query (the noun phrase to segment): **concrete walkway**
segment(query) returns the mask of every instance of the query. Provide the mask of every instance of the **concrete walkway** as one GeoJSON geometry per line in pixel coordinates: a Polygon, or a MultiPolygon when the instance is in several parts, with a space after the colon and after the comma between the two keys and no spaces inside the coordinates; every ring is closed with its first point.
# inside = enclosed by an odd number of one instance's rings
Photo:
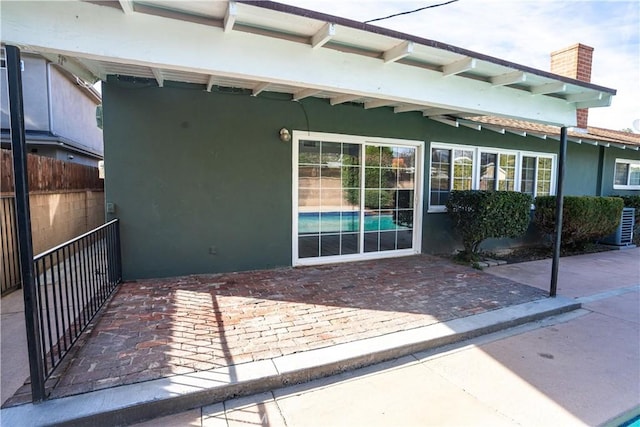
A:
{"type": "MultiPolygon", "coordinates": [[[[305,384],[231,400],[143,423],[138,427],[267,425],[272,426],[383,426],[392,425],[415,426],[472,426],[609,425],[616,426],[640,413],[640,249],[565,258],[561,260],[560,289],[584,304],[582,309],[481,337],[429,352],[415,353],[407,357],[305,384]]],[[[518,280],[535,286],[546,287],[550,271],[550,260],[503,266],[488,270],[489,273],[518,280]]]]}

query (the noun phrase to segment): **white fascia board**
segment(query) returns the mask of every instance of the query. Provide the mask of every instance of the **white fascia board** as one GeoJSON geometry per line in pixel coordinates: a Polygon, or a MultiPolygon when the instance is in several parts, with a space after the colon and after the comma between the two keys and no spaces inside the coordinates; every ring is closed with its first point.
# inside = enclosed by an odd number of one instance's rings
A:
{"type": "Polygon", "coordinates": [[[385,63],[376,58],[342,52],[331,49],[311,49],[305,44],[238,31],[225,34],[221,28],[139,13],[125,15],[120,10],[76,1],[61,2],[2,2],[2,42],[45,52],[55,52],[77,57],[177,71],[197,73],[301,87],[371,98],[385,99],[399,103],[433,105],[454,110],[487,115],[496,115],[570,127],[576,124],[575,105],[564,100],[550,97],[532,97],[529,92],[505,87],[492,87],[481,81],[456,77],[443,78],[442,73],[399,63],[385,63]]]}

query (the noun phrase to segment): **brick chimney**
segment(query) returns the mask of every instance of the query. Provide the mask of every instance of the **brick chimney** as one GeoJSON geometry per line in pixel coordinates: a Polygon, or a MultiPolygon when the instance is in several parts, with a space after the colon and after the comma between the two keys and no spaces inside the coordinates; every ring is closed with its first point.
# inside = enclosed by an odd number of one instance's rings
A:
{"type": "MultiPolygon", "coordinates": [[[[560,75],[586,82],[591,82],[591,76],[593,48],[579,43],[551,53],[551,72],[560,75]]],[[[579,109],[577,112],[577,128],[586,129],[588,122],[588,109],[579,109]]]]}

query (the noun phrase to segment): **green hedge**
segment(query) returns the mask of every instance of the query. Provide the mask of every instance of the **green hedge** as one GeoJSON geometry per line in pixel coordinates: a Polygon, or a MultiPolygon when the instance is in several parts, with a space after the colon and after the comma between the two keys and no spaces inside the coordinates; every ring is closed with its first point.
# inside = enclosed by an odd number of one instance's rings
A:
{"type": "Polygon", "coordinates": [[[451,191],[446,205],[448,213],[452,220],[454,231],[461,236],[464,249],[464,255],[469,259],[476,259],[481,242],[489,238],[516,238],[525,234],[530,221],[530,213],[532,198],[527,194],[516,192],[496,191],[475,191],[451,191]]]}
{"type": "MultiPolygon", "coordinates": [[[[565,196],[563,206],[563,226],[561,238],[561,245],[569,247],[580,248],[591,241],[608,235],[614,232],[619,224],[624,203],[619,197],[571,196],[565,196]]],[[[553,236],[555,232],[556,200],[555,196],[536,197],[535,206],[534,223],[545,234],[553,236]]]]}

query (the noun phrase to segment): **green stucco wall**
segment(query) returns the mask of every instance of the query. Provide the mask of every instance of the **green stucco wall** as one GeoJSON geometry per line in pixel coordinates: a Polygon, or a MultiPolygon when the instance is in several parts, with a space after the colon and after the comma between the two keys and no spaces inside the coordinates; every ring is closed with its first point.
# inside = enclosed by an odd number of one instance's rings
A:
{"type": "Polygon", "coordinates": [[[616,148],[612,148],[604,150],[604,164],[602,176],[602,196],[617,195],[631,195],[640,196],[640,190],[622,190],[613,188],[615,164],[616,159],[640,160],[640,151],[630,150],[623,150],[616,148]]]}
{"type": "MultiPolygon", "coordinates": [[[[115,204],[116,212],[109,216],[121,218],[124,277],[130,279],[268,268],[291,265],[292,143],[283,143],[278,136],[279,128],[425,141],[426,173],[431,141],[557,153],[558,141],[452,127],[426,119],[419,112],[395,114],[392,108],[363,109],[360,105],[346,104],[331,106],[327,100],[307,98],[295,103],[286,95],[266,93],[253,97],[242,91],[231,90],[206,92],[201,86],[166,83],[163,89],[144,82],[138,84],[111,79],[103,85],[106,192],[106,202],[115,204]]],[[[598,147],[569,144],[566,194],[597,194],[598,147]],[[586,168],[594,171],[592,177],[585,173],[586,168]]],[[[450,253],[458,246],[452,235],[446,213],[427,213],[428,180],[424,185],[423,252],[450,253]]],[[[487,242],[487,247],[495,246],[497,242],[487,242]]]]}
{"type": "Polygon", "coordinates": [[[128,279],[186,274],[257,269],[291,265],[291,170],[292,152],[291,143],[283,143],[277,135],[280,128],[425,140],[427,136],[428,121],[419,114],[394,115],[389,109],[366,110],[356,105],[330,106],[328,102],[311,98],[292,103],[287,96],[269,93],[258,97],[236,92],[205,92],[201,86],[170,85],[160,88],[111,80],[103,85],[106,191],[106,202],[115,204],[116,212],[111,217],[121,218],[123,274],[128,279]]]}

